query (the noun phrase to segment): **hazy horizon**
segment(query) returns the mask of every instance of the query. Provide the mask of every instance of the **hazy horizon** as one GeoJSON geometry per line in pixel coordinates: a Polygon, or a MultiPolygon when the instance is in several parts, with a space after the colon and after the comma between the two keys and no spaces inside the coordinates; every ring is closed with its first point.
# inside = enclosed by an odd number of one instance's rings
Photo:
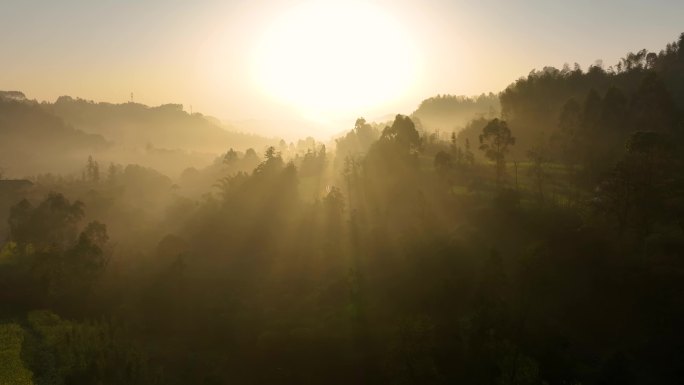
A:
{"type": "MultiPolygon", "coordinates": [[[[9,60],[0,76],[0,89],[21,91],[38,100],[53,101],[62,94],[102,102],[122,103],[131,100],[151,106],[172,103],[230,122],[263,119],[278,121],[304,121],[321,130],[317,138],[329,138],[360,116],[371,118],[397,113],[411,113],[423,99],[439,94],[472,95],[500,91],[532,69],[578,62],[584,69],[600,58],[607,68],[635,47],[658,51],[680,32],[678,16],[684,13],[684,2],[652,1],[647,8],[638,1],[578,2],[564,6],[529,0],[513,4],[503,1],[486,1],[473,4],[433,0],[419,5],[410,2],[258,1],[146,2],[142,4],[131,1],[80,2],[6,1],[0,14],[0,41],[9,60]]],[[[311,131],[280,132],[275,127],[271,135],[292,138],[311,131]]]]}
{"type": "Polygon", "coordinates": [[[128,0],[64,1],[4,0],[0,6],[0,46],[4,61],[0,73],[0,385],[233,385],[237,384],[414,385],[620,385],[684,384],[684,59],[684,1],[424,0],[322,1],[268,0],[128,0]]]}

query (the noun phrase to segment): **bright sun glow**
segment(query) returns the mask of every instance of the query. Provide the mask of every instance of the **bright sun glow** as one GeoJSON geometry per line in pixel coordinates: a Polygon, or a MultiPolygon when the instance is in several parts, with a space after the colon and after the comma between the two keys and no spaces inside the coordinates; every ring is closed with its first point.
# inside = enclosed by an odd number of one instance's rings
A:
{"type": "Polygon", "coordinates": [[[257,82],[264,91],[302,111],[307,117],[315,119],[327,119],[384,105],[402,96],[417,79],[417,56],[401,25],[381,9],[372,5],[349,1],[345,2],[321,2],[299,5],[283,15],[266,31],[255,52],[254,75],[257,82]]]}

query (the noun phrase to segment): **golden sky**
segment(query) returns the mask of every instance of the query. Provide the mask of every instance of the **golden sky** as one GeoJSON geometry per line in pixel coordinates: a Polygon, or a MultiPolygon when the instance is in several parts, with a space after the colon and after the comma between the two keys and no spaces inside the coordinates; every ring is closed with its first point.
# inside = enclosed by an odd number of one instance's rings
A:
{"type": "Polygon", "coordinates": [[[553,2],[533,0],[425,1],[176,1],[62,1],[4,0],[0,6],[0,45],[3,55],[0,89],[24,91],[30,98],[52,101],[62,94],[99,101],[125,102],[133,92],[136,101],[147,104],[177,103],[226,120],[307,120],[321,125],[321,135],[330,135],[358,116],[374,117],[412,112],[422,99],[444,93],[469,95],[499,91],[534,68],[578,62],[584,67],[602,58],[607,66],[614,63],[627,52],[643,48],[658,50],[682,33],[681,16],[684,12],[684,1],[597,1],[553,2]]]}

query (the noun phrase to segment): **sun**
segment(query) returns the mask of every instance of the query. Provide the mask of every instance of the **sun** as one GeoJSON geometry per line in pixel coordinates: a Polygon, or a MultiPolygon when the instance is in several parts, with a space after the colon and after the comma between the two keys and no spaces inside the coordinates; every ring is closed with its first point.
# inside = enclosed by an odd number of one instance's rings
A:
{"type": "Polygon", "coordinates": [[[253,72],[254,80],[264,92],[298,109],[306,116],[319,119],[330,119],[353,113],[360,113],[389,103],[402,97],[416,80],[418,57],[404,28],[384,10],[371,4],[348,1],[332,2],[327,1],[301,4],[281,15],[264,33],[254,52],[253,72]]]}

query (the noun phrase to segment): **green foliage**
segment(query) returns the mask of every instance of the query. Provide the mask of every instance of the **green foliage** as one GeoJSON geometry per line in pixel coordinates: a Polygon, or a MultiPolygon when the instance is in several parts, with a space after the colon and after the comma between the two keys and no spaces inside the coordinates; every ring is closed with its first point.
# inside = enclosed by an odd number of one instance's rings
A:
{"type": "Polygon", "coordinates": [[[10,262],[16,270],[15,274],[21,274],[21,279],[17,282],[13,282],[14,288],[19,294],[27,290],[26,296],[38,301],[48,298],[57,301],[66,301],[71,302],[87,293],[95,281],[103,271],[108,261],[106,245],[109,239],[105,225],[95,221],[91,222],[79,233],[78,226],[85,213],[83,204],[79,201],[72,203],[61,194],[51,193],[41,203],[34,208],[26,199],[11,208],[9,221],[11,242],[2,247],[6,262],[10,262]]]}
{"type": "MultiPolygon", "coordinates": [[[[618,70],[600,67],[536,70],[501,93],[502,118],[478,118],[450,137],[424,131],[417,119],[399,115],[382,130],[360,118],[351,132],[338,140],[335,154],[311,138],[267,148],[261,160],[254,150],[229,150],[208,169],[187,168],[178,183],[147,167],[115,165],[105,184],[63,179],[38,180],[24,200],[11,198],[9,241],[0,248],[0,316],[11,321],[0,326],[0,376],[41,384],[218,384],[229,383],[356,384],[622,384],[683,384],[684,338],[684,188],[681,84],[675,80],[684,70],[681,40],[658,55],[642,51],[626,56],[618,70]],[[469,145],[481,137],[482,154],[497,166],[480,163],[469,145]],[[503,175],[512,171],[507,160],[515,165],[516,187],[503,184],[503,175]],[[51,189],[61,192],[36,199],[51,189]]],[[[159,114],[186,118],[179,106],[165,106],[159,114]]],[[[430,103],[450,105],[454,99],[446,97],[430,103]]]]}
{"type": "Polygon", "coordinates": [[[83,205],[79,200],[71,204],[62,194],[50,193],[44,201],[34,208],[27,200],[23,200],[11,208],[9,220],[11,238],[21,249],[30,244],[39,252],[53,247],[63,248],[75,239],[77,232],[77,224],[84,216],[83,205]]]}
{"type": "Polygon", "coordinates": [[[10,323],[2,323],[0,326],[0,384],[15,385],[31,385],[35,384],[32,373],[26,366],[21,358],[21,352],[24,339],[24,331],[18,324],[10,323]]]}
{"type": "Polygon", "coordinates": [[[90,322],[78,323],[64,320],[53,313],[45,311],[34,311],[28,314],[29,335],[22,354],[27,365],[33,371],[36,384],[92,384],[96,383],[119,384],[145,384],[156,383],[157,379],[150,370],[146,361],[135,347],[127,339],[120,329],[107,323],[99,322],[90,322]]]}
{"type": "Polygon", "coordinates": [[[16,242],[6,242],[0,250],[0,265],[5,264],[12,264],[18,262],[17,258],[19,255],[19,253],[16,242]]]}

